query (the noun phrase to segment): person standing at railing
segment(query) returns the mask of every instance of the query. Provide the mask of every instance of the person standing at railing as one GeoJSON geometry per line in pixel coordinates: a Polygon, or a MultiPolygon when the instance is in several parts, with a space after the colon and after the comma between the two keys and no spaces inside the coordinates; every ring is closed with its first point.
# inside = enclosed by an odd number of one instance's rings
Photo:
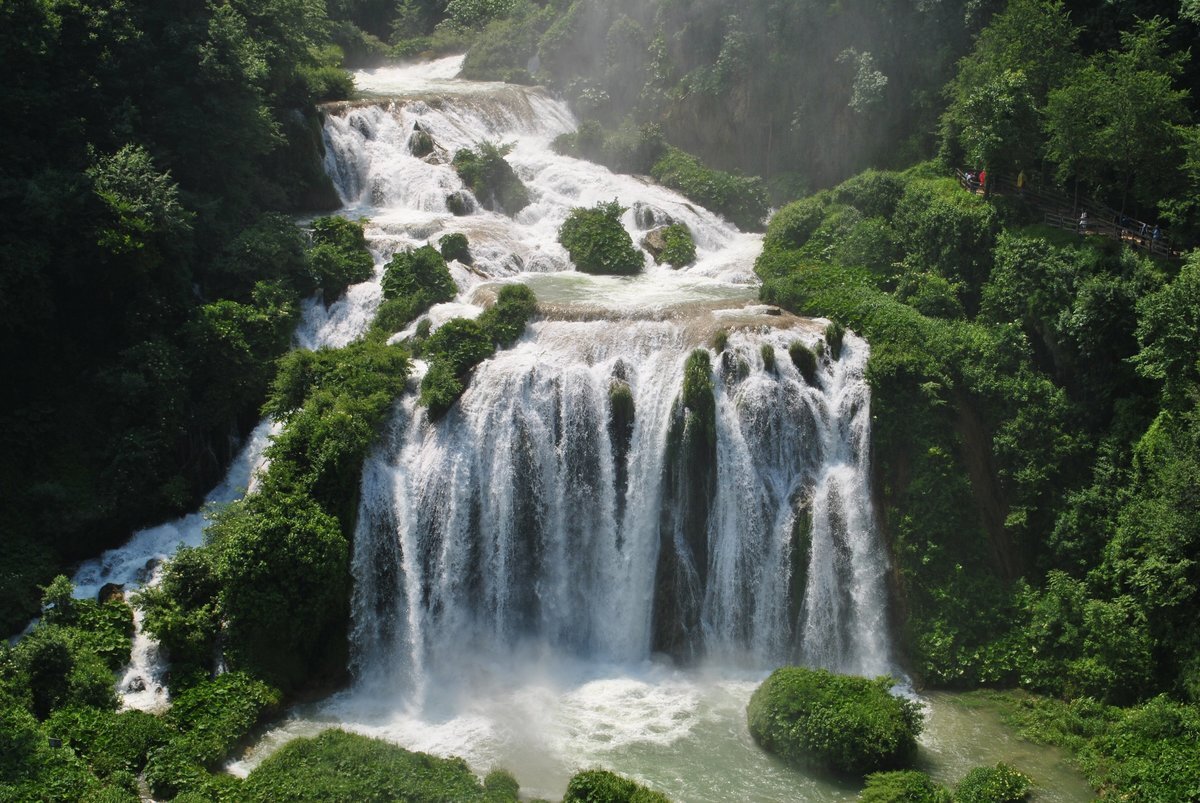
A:
{"type": "Polygon", "coordinates": [[[1078,229],[1080,234],[1086,234],[1088,226],[1088,218],[1087,211],[1083,210],[1081,213],[1078,224],[1078,229]]]}
{"type": "Polygon", "coordinates": [[[1020,197],[1024,198],[1024,190],[1026,182],[1026,175],[1023,169],[1019,173],[1017,179],[1016,186],[1020,197]]]}

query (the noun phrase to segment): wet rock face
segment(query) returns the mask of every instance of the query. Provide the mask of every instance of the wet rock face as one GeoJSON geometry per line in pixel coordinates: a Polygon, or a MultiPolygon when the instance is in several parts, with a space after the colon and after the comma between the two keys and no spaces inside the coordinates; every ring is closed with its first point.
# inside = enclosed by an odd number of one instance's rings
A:
{"type": "Polygon", "coordinates": [[[667,247],[666,234],[667,226],[662,226],[651,230],[646,233],[641,242],[642,247],[646,249],[657,262],[661,262],[661,256],[667,247]]]}
{"type": "Polygon", "coordinates": [[[632,206],[635,222],[639,230],[646,231],[671,225],[675,222],[674,218],[666,212],[659,208],[643,202],[636,202],[632,206]]]}

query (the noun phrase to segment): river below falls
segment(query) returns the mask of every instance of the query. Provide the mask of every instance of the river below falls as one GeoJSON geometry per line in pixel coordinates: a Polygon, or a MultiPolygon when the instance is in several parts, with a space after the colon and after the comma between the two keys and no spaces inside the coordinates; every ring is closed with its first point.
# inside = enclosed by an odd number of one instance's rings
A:
{"type": "MultiPolygon", "coordinates": [[[[680,803],[724,803],[731,801],[855,801],[861,786],[794,768],[762,751],[752,740],[746,724],[745,705],[765,673],[723,669],[680,670],[650,662],[637,666],[606,666],[542,655],[515,656],[511,663],[461,668],[460,676],[447,683],[418,710],[381,690],[360,688],[296,708],[228,769],[243,776],[290,740],[337,727],[440,756],[461,756],[478,774],[504,767],[520,781],[522,798],[560,799],[572,774],[583,769],[601,767],[626,775],[680,803]]],[[[1095,795],[1061,750],[1022,741],[988,703],[943,691],[920,696],[926,713],[917,766],[950,787],[973,767],[1006,762],[1035,779],[1034,801],[1065,803],[1094,800],[1095,795]]]]}

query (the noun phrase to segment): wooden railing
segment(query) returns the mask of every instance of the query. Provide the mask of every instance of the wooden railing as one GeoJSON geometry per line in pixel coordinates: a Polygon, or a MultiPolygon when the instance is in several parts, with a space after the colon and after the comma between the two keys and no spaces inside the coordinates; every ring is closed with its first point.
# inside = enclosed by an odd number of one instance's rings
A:
{"type": "MultiPolygon", "coordinates": [[[[996,177],[988,174],[989,194],[1017,197],[1043,214],[1043,223],[1060,229],[1077,231],[1080,235],[1103,236],[1120,241],[1133,248],[1167,258],[1180,258],[1180,251],[1170,240],[1165,232],[1153,224],[1131,218],[1085,195],[1075,199],[1057,190],[1030,186],[1027,181],[1023,188],[1018,188],[1014,178],[1006,176],[996,177]],[[1081,225],[1081,215],[1087,212],[1086,225],[1081,225]]],[[[960,184],[970,192],[981,194],[983,189],[977,179],[969,179],[965,171],[956,169],[955,174],[960,184]]]]}

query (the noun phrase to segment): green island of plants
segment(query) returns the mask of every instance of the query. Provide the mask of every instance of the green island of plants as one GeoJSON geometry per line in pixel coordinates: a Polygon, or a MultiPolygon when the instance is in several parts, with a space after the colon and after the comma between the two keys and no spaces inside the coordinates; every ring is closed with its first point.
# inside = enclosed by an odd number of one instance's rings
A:
{"type": "Polygon", "coordinates": [[[505,158],[511,147],[507,145],[499,145],[485,141],[480,143],[474,148],[460,149],[454,155],[452,165],[462,180],[484,207],[493,211],[501,211],[510,216],[514,216],[531,203],[528,190],[505,158]]]}
{"type": "Polygon", "coordinates": [[[640,272],[644,264],[644,255],[634,245],[632,239],[619,220],[625,209],[615,200],[611,202],[602,202],[591,208],[574,207],[559,229],[558,240],[567,250],[572,262],[578,270],[593,274],[632,275],[640,272]]]}
{"type": "Polygon", "coordinates": [[[747,714],[751,735],[765,749],[795,763],[858,776],[902,766],[911,760],[916,748],[916,738],[921,729],[922,719],[918,703],[890,694],[893,681],[887,677],[872,680],[799,667],[783,667],[774,671],[755,691],[747,707],[747,714]]]}

